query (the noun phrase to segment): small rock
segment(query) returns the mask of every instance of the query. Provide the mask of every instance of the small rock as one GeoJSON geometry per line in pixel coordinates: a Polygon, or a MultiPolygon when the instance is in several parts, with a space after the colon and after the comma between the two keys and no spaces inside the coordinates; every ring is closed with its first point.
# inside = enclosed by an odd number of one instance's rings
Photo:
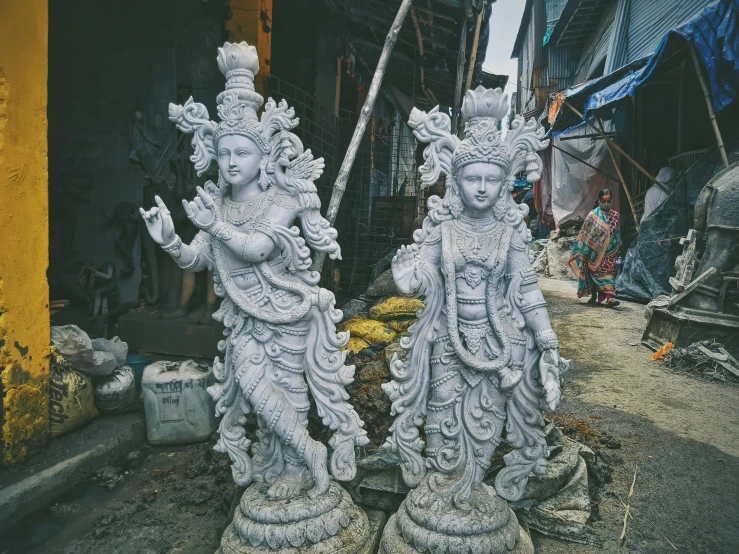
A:
{"type": "Polygon", "coordinates": [[[130,468],[135,467],[139,465],[143,459],[143,455],[141,451],[137,450],[133,450],[126,455],[124,459],[126,466],[130,468]]]}
{"type": "Polygon", "coordinates": [[[149,503],[156,501],[157,497],[157,492],[155,491],[148,491],[144,493],[143,492],[142,499],[143,501],[149,503]]]}
{"type": "Polygon", "coordinates": [[[94,534],[95,538],[100,538],[107,534],[109,528],[105,527],[99,527],[94,530],[94,534]]]}

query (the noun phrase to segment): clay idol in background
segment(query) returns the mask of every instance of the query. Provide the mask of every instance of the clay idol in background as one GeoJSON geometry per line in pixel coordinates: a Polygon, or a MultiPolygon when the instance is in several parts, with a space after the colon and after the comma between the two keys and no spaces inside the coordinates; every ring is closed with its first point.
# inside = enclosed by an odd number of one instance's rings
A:
{"type": "Polygon", "coordinates": [[[541,161],[537,152],[547,146],[541,126],[518,115],[504,139],[499,124],[508,111],[507,97],[499,90],[479,88],[466,94],[461,112],[466,122],[463,140],[452,134],[450,118],[436,109],[428,113],[413,109],[409,123],[418,139],[429,144],[421,170],[424,186],[434,185],[442,173],[447,177],[444,199],[434,196],[429,199],[429,213],[411,246],[401,248],[392,264],[394,279],[403,294],[419,293],[426,302],[418,321],[402,344],[409,352],[406,364],[395,358],[390,366],[394,380],[384,386],[396,417],[385,447],[400,455],[405,483],[414,488],[385,528],[381,552],[396,554],[433,551],[441,553],[482,552],[493,554],[534,552],[532,546],[504,499],[515,500],[521,497],[530,472],[541,474],[547,471],[547,447],[542,430],[542,409],[555,409],[560,400],[560,351],[529,255],[530,232],[523,221],[528,207],[516,205],[511,195],[516,175],[525,170],[530,183],[540,179],[541,161]],[[515,451],[505,457],[506,467],[497,475],[494,488],[482,482],[504,430],[515,451]],[[427,444],[420,439],[419,426],[423,426],[427,444]]]}
{"type": "Polygon", "coordinates": [[[348,334],[337,334],[334,324],[342,319],[332,293],[318,286],[319,274],[311,271],[310,246],[335,258],[341,257],[336,232],[322,216],[314,182],[322,173],[323,159],[315,159],[291,131],[299,124],[293,110],[283,101],[278,105],[270,98],[260,118],[256,115],[264,100],[255,90],[253,81],[259,65],[255,47],[226,43],[218,52],[218,66],[226,78],[226,90],[217,96],[219,123],[210,120],[206,107],[190,99],[184,106],[170,105],[170,118],[182,132],[193,134],[193,163],[200,174],[215,160],[220,171],[217,185],[209,182],[185,208],[191,221],[201,230],[188,246],[176,236],[167,207],[157,197],[157,206],[142,213],[152,238],[186,271],[214,268],[216,293],[224,300],[214,317],[226,326],[226,338],[218,345],[226,357],[213,363],[217,384],[209,389],[221,419],[217,449],[230,455],[236,483],[248,487],[220,546],[223,553],[258,552],[303,547],[306,552],[358,552],[369,537],[367,516],[353,504],[348,494],[329,477],[348,481],[356,475],[355,446],[368,443],[362,421],[349,402],[345,386],[353,380],[354,367],[344,365],[345,354],[339,350],[349,340],[348,334]],[[309,389],[324,424],[334,431],[328,454],[326,446],[310,437],[306,428],[309,406],[309,389]],[[259,422],[258,441],[253,446],[243,427],[247,413],[254,412],[259,422]],[[299,218],[303,232],[292,224],[299,218]]]}

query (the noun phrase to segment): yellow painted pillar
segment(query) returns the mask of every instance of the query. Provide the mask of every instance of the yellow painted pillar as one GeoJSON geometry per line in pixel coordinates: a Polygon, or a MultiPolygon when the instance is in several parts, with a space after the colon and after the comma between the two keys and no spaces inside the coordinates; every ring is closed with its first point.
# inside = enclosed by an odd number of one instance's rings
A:
{"type": "Polygon", "coordinates": [[[260,94],[265,95],[265,80],[270,74],[271,46],[272,11],[273,0],[230,0],[229,6],[231,14],[226,24],[229,42],[236,42],[246,41],[248,44],[256,47],[260,63],[260,68],[255,80],[255,88],[260,94]],[[266,32],[267,28],[271,32],[266,32]]]}
{"type": "Polygon", "coordinates": [[[43,443],[48,436],[49,390],[49,292],[46,274],[48,263],[48,166],[47,125],[48,25],[47,1],[0,0],[0,195],[0,344],[0,395],[2,406],[0,436],[1,464],[12,464],[23,460],[32,446],[43,443]]]}

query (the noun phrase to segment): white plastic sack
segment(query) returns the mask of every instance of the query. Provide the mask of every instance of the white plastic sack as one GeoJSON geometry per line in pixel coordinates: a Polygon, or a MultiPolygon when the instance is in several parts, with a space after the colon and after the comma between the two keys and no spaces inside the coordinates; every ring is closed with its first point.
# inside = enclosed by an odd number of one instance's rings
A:
{"type": "Polygon", "coordinates": [[[76,325],[67,325],[51,327],[51,339],[52,343],[71,365],[75,369],[92,376],[111,375],[118,364],[115,355],[109,352],[95,351],[92,342],[87,334],[76,325]]]}
{"type": "Polygon", "coordinates": [[[125,363],[128,353],[128,346],[126,342],[121,341],[119,337],[116,336],[111,339],[97,338],[92,340],[92,346],[95,351],[111,352],[116,358],[117,366],[121,366],[125,363]]]}
{"type": "Polygon", "coordinates": [[[67,325],[63,326],[51,326],[51,340],[52,344],[66,360],[75,367],[75,363],[79,362],[86,363],[92,363],[93,357],[93,349],[92,342],[87,334],[75,325],[67,325]]]}

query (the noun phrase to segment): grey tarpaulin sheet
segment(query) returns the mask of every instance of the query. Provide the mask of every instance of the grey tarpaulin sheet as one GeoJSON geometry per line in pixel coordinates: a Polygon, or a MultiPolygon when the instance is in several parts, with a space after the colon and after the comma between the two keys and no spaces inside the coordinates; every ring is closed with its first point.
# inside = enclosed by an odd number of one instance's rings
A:
{"type": "MultiPolygon", "coordinates": [[[[660,243],[661,240],[684,236],[693,225],[693,212],[696,200],[704,185],[717,173],[724,168],[717,148],[713,148],[685,172],[666,201],[643,221],[638,238],[625,257],[623,271],[616,280],[616,288],[618,293],[640,300],[647,301],[670,292],[669,277],[675,273],[674,264],[683,247],[675,240],[660,243]]],[[[739,159],[739,140],[734,140],[726,146],[729,162],[733,163],[739,159]]]]}
{"type": "MultiPolygon", "coordinates": [[[[584,220],[592,209],[599,190],[607,188],[613,191],[614,209],[619,210],[619,183],[605,176],[604,173],[615,176],[617,174],[605,142],[599,137],[593,137],[594,133],[590,126],[583,124],[553,139],[553,145],[559,148],[551,150],[551,195],[552,213],[558,227],[564,223],[579,216],[584,220]],[[600,169],[601,173],[578,160],[584,160],[589,164],[600,169]]],[[[604,121],[605,132],[615,130],[611,121],[604,121]]]]}

